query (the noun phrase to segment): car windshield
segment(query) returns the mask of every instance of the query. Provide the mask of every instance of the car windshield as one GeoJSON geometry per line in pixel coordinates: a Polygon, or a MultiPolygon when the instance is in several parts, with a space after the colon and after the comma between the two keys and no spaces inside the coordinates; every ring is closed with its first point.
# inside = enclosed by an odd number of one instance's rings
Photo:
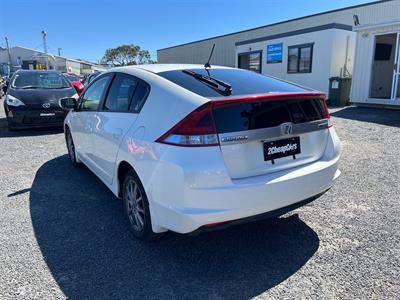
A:
{"type": "Polygon", "coordinates": [[[60,74],[56,72],[39,72],[33,71],[35,72],[20,72],[15,75],[11,83],[11,87],[19,89],[32,89],[36,88],[41,89],[58,89],[67,88],[71,86],[66,79],[60,74]]]}
{"type": "Polygon", "coordinates": [[[73,81],[80,81],[80,79],[77,75],[73,74],[64,74],[64,75],[70,82],[73,81]]]}
{"type": "Polygon", "coordinates": [[[310,91],[309,89],[292,84],[250,71],[240,69],[222,68],[212,68],[207,70],[203,69],[177,70],[161,72],[157,74],[184,88],[204,97],[214,98],[215,97],[221,97],[220,91],[208,85],[189,74],[189,71],[202,75],[206,78],[213,78],[223,82],[228,83],[232,90],[233,91],[225,96],[233,96],[281,92],[299,92],[310,91]]]}

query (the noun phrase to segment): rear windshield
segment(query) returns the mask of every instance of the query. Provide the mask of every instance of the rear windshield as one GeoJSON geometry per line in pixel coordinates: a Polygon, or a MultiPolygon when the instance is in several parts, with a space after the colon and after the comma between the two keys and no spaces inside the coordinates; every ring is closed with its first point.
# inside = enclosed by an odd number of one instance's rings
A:
{"type": "Polygon", "coordinates": [[[80,79],[77,75],[73,74],[62,74],[70,81],[80,81],[80,79]]]}
{"type": "MultiPolygon", "coordinates": [[[[260,94],[276,92],[299,92],[310,91],[308,89],[281,81],[267,76],[250,71],[238,69],[234,69],[210,68],[209,75],[205,69],[191,69],[189,70],[206,76],[210,76],[216,79],[229,83],[232,87],[232,92],[230,96],[234,96],[256,94],[260,94]]],[[[159,75],[188,90],[202,96],[210,98],[217,97],[221,97],[221,94],[203,82],[179,70],[174,70],[172,71],[160,72],[159,75]]]]}
{"type": "Polygon", "coordinates": [[[32,89],[36,88],[49,89],[57,89],[66,88],[70,87],[70,85],[64,76],[59,73],[55,72],[39,72],[33,71],[35,72],[20,72],[15,75],[12,80],[11,85],[13,88],[24,89],[32,89]]]}
{"type": "Polygon", "coordinates": [[[223,133],[243,131],[258,129],[275,127],[287,122],[297,124],[319,120],[327,118],[323,99],[289,99],[287,100],[267,100],[248,103],[241,103],[218,107],[214,108],[214,115],[218,132],[223,133]]]}

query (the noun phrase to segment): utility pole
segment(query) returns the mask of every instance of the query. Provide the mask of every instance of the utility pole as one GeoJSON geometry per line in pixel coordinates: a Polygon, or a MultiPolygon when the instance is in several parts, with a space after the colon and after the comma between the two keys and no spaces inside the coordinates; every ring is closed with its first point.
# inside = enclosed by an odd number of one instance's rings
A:
{"type": "MultiPolygon", "coordinates": [[[[45,54],[47,54],[47,50],[46,37],[47,33],[43,30],[42,29],[41,34],[42,34],[43,46],[45,54]]],[[[46,68],[48,71],[49,67],[48,58],[46,56],[46,68]]]]}
{"type": "Polygon", "coordinates": [[[10,71],[11,73],[12,69],[12,65],[11,54],[10,50],[8,37],[6,35],[5,39],[7,48],[8,56],[10,71]]]}
{"type": "Polygon", "coordinates": [[[58,56],[61,56],[61,52],[62,48],[58,48],[58,56]]]}
{"type": "Polygon", "coordinates": [[[43,45],[44,51],[47,55],[47,51],[46,36],[47,34],[43,29],[41,33],[42,35],[43,45]]]}

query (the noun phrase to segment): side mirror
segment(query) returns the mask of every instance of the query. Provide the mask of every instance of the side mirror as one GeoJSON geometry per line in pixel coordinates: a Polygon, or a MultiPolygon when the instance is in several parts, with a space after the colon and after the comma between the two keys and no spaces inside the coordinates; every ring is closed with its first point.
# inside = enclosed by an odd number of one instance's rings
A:
{"type": "Polygon", "coordinates": [[[61,108],[65,110],[77,110],[78,106],[78,103],[76,99],[74,98],[62,98],[59,103],[61,108]]]}

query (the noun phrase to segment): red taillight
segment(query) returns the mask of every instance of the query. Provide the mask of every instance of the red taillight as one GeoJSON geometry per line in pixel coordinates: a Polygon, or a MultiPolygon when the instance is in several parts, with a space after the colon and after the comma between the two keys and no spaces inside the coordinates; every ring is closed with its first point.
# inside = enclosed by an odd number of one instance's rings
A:
{"type": "Polygon", "coordinates": [[[226,221],[224,222],[219,222],[207,224],[202,226],[202,228],[208,228],[222,225],[227,223],[226,221]]]}
{"type": "Polygon", "coordinates": [[[192,112],[179,122],[171,129],[159,138],[156,141],[156,142],[180,146],[214,146],[219,145],[219,141],[212,111],[212,102],[208,102],[192,112]]]}

